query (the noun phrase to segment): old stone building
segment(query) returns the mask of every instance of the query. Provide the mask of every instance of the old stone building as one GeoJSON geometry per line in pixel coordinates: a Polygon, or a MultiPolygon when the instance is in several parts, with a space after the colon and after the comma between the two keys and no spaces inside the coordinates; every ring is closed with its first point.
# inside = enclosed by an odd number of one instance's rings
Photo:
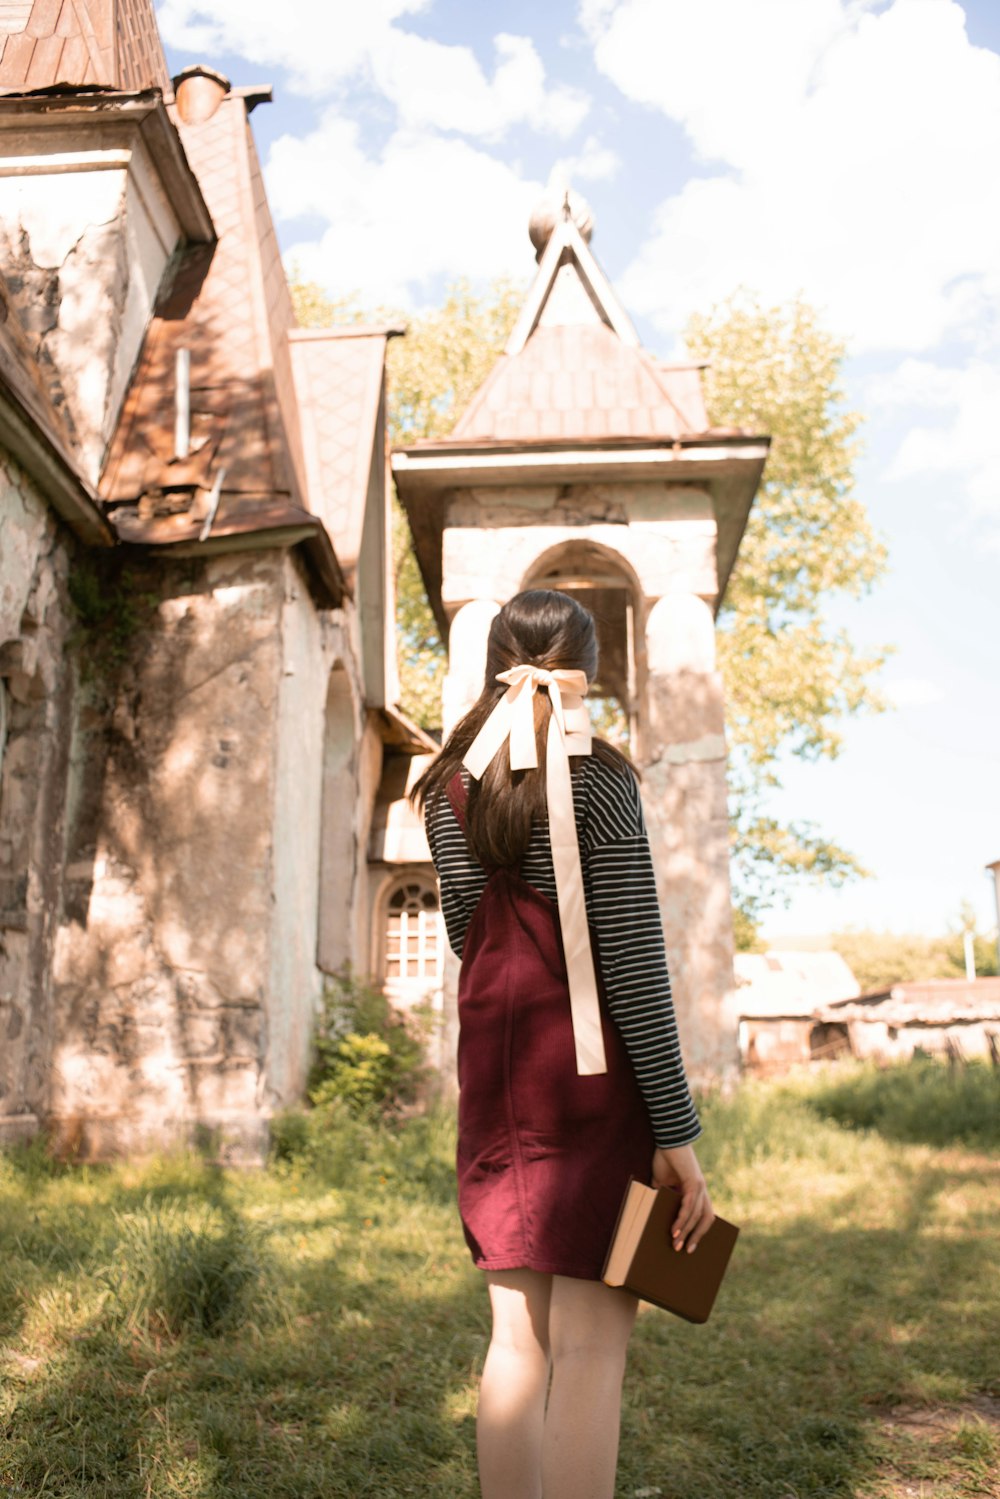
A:
{"type": "Polygon", "coordinates": [[[392,849],[371,880],[364,855],[383,767],[434,745],[397,711],[386,537],[384,358],[391,327],[312,332],[296,328],[248,118],[267,90],[235,89],[207,67],[170,81],[149,0],[21,1],[0,5],[0,724],[0,1139],[49,1125],[68,1148],[96,1154],[211,1129],[235,1152],[258,1154],[271,1110],[302,1095],[323,973],[371,965],[372,893],[390,902],[398,885],[392,849]]]}
{"type": "MultiPolygon", "coordinates": [[[[48,1127],[67,1150],[93,1156],[210,1132],[225,1155],[258,1159],[273,1111],[302,1096],[323,980],[345,966],[375,977],[402,1006],[429,995],[445,1012],[435,1060],[450,1066],[455,992],[426,844],[404,794],[434,742],[399,711],[388,534],[384,362],[393,327],[296,328],[248,117],[269,90],[235,87],[208,66],[169,79],[150,0],[0,0],[0,1142],[48,1127]]],[[[707,426],[697,366],[660,364],[647,355],[589,249],[587,219],[567,202],[533,224],[539,271],[507,350],[449,439],[401,450],[392,461],[433,608],[451,653],[443,718],[447,729],[479,690],[487,625],[504,598],[531,582],[574,590],[599,617],[603,696],[642,768],[684,1043],[695,1075],[716,1076],[736,1063],[722,693],[714,663],[713,624],[764,462],[767,440],[707,426]]]]}

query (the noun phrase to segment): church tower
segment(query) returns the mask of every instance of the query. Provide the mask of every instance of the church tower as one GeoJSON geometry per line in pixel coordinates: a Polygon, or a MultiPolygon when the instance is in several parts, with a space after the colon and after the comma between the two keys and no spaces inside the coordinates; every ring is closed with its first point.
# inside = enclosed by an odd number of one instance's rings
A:
{"type": "Polygon", "coordinates": [[[690,1073],[703,1081],[725,1076],[737,1063],[723,691],[715,660],[714,624],[767,456],[768,438],[708,425],[698,364],[663,364],[641,348],[634,327],[589,248],[593,218],[583,201],[568,193],[538,210],[529,225],[539,269],[502,356],[447,439],[418,442],[393,453],[393,470],[435,616],[450,649],[442,715],[446,732],[480,694],[489,624],[503,602],[526,586],[549,587],[573,593],[597,618],[601,647],[600,677],[592,691],[601,719],[629,750],[641,774],[682,1042],[690,1073]]]}

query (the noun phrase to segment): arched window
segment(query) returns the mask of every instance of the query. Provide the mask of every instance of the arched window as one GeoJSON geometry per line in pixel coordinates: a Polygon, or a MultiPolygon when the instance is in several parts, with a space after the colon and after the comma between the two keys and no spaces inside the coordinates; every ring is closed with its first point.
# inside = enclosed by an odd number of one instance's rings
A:
{"type": "Polygon", "coordinates": [[[599,675],[586,699],[596,732],[635,755],[640,753],[638,713],[645,662],[643,646],[644,623],[641,613],[641,594],[634,576],[622,557],[600,544],[589,541],[569,540],[547,550],[535,561],[522,582],[523,587],[551,588],[571,595],[594,615],[599,639],[599,675]]]}
{"type": "Polygon", "coordinates": [[[385,945],[385,976],[388,982],[418,983],[425,986],[438,985],[441,974],[441,925],[437,892],[428,882],[411,877],[390,892],[386,906],[385,945]]]}

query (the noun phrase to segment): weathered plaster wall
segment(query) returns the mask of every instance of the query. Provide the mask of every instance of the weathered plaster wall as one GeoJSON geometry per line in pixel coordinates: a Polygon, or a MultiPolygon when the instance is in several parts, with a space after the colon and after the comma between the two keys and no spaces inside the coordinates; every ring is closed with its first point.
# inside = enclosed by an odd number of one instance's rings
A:
{"type": "Polygon", "coordinates": [[[294,557],[277,551],[173,562],[81,555],[21,474],[1,468],[3,536],[0,566],[0,670],[9,714],[0,795],[0,1139],[47,1121],[64,1148],[86,1157],[165,1144],[207,1126],[230,1157],[254,1159],[263,1149],[270,1110],[300,1096],[306,1078],[313,1021],[323,979],[317,953],[320,911],[347,937],[347,960],[367,972],[371,914],[364,856],[382,760],[377,722],[363,710],[354,612],[319,612],[294,557]],[[321,889],[320,810],[326,773],[328,685],[335,662],[349,685],[350,785],[336,784],[329,815],[349,840],[356,877],[349,892],[321,889]],[[67,602],[68,576],[93,568],[98,611],[82,625],[67,602]],[[71,661],[80,661],[84,680],[76,684],[71,661]]]}
{"type": "Polygon", "coordinates": [[[50,962],[62,894],[65,801],[74,715],[74,687],[66,646],[74,621],[66,592],[73,551],[72,545],[23,471],[0,454],[0,689],[5,695],[6,733],[0,766],[0,1140],[31,1132],[47,1110],[52,1026],[50,962]]]}
{"type": "MultiPolygon", "coordinates": [[[[12,136],[4,141],[0,165],[0,253],[7,285],[89,477],[95,482],[165,269],[179,239],[179,229],[161,191],[137,154],[127,169],[75,170],[69,166],[41,173],[24,168],[24,141],[12,136]]],[[[59,134],[48,142],[51,151],[78,149],[81,144],[59,134]]]]}
{"type": "Polygon", "coordinates": [[[286,1104],[300,1096],[307,1078],[313,1026],[325,974],[349,962],[358,972],[367,972],[368,900],[363,875],[368,832],[381,765],[381,741],[364,716],[356,615],[352,608],[320,615],[314,608],[296,560],[286,556],[281,631],[283,664],[278,696],[274,819],[273,920],[268,991],[267,1099],[270,1106],[286,1104]]]}
{"type": "Polygon", "coordinates": [[[260,1114],[266,1044],[265,1007],[272,911],[272,814],[275,780],[275,724],[281,665],[280,618],[284,582],[279,554],[263,553],[133,571],[132,586],[150,605],[123,662],[98,673],[89,691],[100,705],[79,749],[85,789],[70,834],[66,920],[59,934],[52,977],[56,1016],[51,1111],[54,1126],[66,1145],[87,1155],[183,1137],[198,1119],[252,1154],[263,1138],[260,1114]]]}
{"type": "Polygon", "coordinates": [[[358,799],[353,821],[353,834],[357,850],[358,872],[351,912],[351,964],[358,973],[370,973],[369,959],[371,944],[372,911],[368,883],[365,873],[373,812],[383,767],[383,743],[374,714],[368,711],[359,751],[358,799]]]}
{"type": "Polygon", "coordinates": [[[654,599],[667,592],[686,592],[712,599],[717,585],[715,551],[716,526],[709,495],[695,488],[652,481],[648,483],[564,486],[498,487],[456,491],[447,509],[443,542],[443,601],[452,608],[482,597],[505,599],[517,592],[541,555],[571,540],[592,542],[618,555],[634,573],[645,596],[654,599]]]}

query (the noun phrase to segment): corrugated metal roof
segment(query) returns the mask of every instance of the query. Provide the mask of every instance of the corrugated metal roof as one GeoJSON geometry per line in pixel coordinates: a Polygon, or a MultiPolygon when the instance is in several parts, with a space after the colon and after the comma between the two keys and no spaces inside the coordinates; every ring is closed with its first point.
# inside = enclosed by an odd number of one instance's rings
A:
{"type": "Polygon", "coordinates": [[[737,982],[737,1003],[740,1015],[747,1018],[811,1016],[819,1007],[860,994],[860,987],[849,966],[840,954],[834,951],[772,951],[764,953],[737,953],[733,961],[737,982]]]}
{"type": "Polygon", "coordinates": [[[945,1025],[955,1021],[993,1020],[1000,1023],[1000,977],[983,977],[973,981],[959,977],[896,984],[886,988],[861,994],[856,999],[841,1001],[830,1005],[836,1019],[880,1022],[895,1025],[921,1024],[928,1025],[945,1025]]]}

